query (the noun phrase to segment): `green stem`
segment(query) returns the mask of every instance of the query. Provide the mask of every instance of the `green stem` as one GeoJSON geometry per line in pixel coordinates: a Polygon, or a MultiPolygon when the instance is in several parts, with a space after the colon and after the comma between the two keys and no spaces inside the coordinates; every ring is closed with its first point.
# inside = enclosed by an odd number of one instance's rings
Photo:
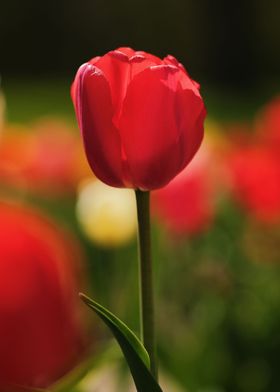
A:
{"type": "Polygon", "coordinates": [[[152,261],[151,256],[150,221],[150,193],[136,190],[137,213],[138,217],[138,230],[139,252],[139,264],[140,307],[141,334],[143,343],[150,357],[151,371],[157,381],[157,364],[156,345],[155,332],[154,309],[153,275],[152,261]]]}

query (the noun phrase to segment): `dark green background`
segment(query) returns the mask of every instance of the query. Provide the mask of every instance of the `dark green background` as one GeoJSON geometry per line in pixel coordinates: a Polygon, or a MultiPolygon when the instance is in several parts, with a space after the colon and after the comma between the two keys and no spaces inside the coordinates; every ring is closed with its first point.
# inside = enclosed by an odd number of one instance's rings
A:
{"type": "Polygon", "coordinates": [[[92,0],[51,0],[47,1],[29,0],[2,0],[0,16],[0,71],[4,76],[53,75],[73,75],[77,67],[87,59],[122,45],[128,45],[135,48],[153,52],[161,57],[170,52],[178,57],[187,67],[192,75],[200,80],[225,86],[245,87],[261,83],[273,83],[279,77],[280,61],[279,39],[280,35],[279,19],[280,9],[280,2],[276,0],[235,0],[234,2],[222,0],[92,0]]]}

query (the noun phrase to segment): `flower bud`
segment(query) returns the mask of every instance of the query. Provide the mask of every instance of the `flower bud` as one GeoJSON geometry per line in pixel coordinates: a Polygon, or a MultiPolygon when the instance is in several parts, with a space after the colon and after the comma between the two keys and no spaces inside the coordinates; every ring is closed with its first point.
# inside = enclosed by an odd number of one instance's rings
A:
{"type": "Polygon", "coordinates": [[[111,186],[148,190],[156,189],[164,186],[186,167],[200,146],[203,136],[203,123],[206,112],[199,90],[199,85],[191,79],[182,65],[173,57],[169,55],[163,59],[142,51],[135,51],[129,48],[119,48],[100,57],[95,57],[80,67],[75,78],[71,91],[77,118],[82,134],[87,158],[92,170],[100,180],[111,186]]]}

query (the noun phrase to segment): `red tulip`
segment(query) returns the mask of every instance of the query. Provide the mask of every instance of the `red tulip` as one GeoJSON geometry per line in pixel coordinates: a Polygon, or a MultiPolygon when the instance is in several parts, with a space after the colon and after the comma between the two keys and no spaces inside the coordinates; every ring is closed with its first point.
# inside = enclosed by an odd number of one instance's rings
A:
{"type": "Polygon", "coordinates": [[[200,150],[190,165],[184,170],[165,187],[156,191],[152,195],[152,210],[155,216],[167,229],[168,233],[177,235],[196,234],[208,228],[212,220],[214,213],[214,198],[216,192],[214,192],[219,185],[215,180],[215,175],[217,174],[215,158],[217,158],[212,156],[212,152],[209,148],[200,150]]]}
{"type": "Polygon", "coordinates": [[[280,146],[280,97],[277,97],[267,104],[257,117],[255,133],[249,133],[241,140],[236,139],[232,147],[232,152],[228,155],[229,168],[231,173],[232,179],[233,194],[238,200],[254,217],[263,222],[270,224],[279,224],[280,220],[280,160],[279,156],[280,146]]]}
{"type": "Polygon", "coordinates": [[[258,131],[259,142],[266,145],[274,150],[278,155],[280,150],[280,96],[276,97],[265,106],[257,118],[256,124],[258,131]]]}
{"type": "Polygon", "coordinates": [[[280,223],[280,159],[278,155],[273,153],[271,149],[265,148],[258,146],[252,146],[243,148],[236,148],[231,155],[230,160],[230,165],[232,176],[234,193],[239,201],[259,220],[269,223],[280,223]]]}
{"type": "Polygon", "coordinates": [[[119,187],[128,187],[146,190],[151,190],[164,186],[180,172],[189,163],[200,146],[203,136],[203,123],[206,112],[199,90],[198,84],[191,79],[182,65],[173,56],[168,56],[162,60],[157,57],[142,51],[135,51],[129,48],[120,48],[100,57],[96,57],[80,67],[78,71],[72,87],[72,96],[79,125],[82,132],[86,154],[91,168],[98,178],[109,185],[119,187]]]}
{"type": "Polygon", "coordinates": [[[211,203],[207,198],[208,191],[202,173],[193,176],[186,170],[181,173],[165,187],[155,192],[153,196],[153,209],[158,218],[167,228],[170,233],[179,234],[191,234],[199,232],[207,228],[212,218],[212,208],[211,203]]]}
{"type": "Polygon", "coordinates": [[[83,354],[84,341],[81,323],[79,303],[77,299],[78,285],[73,263],[77,261],[77,254],[64,234],[42,216],[29,209],[0,202],[0,362],[0,391],[14,390],[12,385],[20,385],[26,387],[46,387],[53,383],[74,367],[83,354]]]}

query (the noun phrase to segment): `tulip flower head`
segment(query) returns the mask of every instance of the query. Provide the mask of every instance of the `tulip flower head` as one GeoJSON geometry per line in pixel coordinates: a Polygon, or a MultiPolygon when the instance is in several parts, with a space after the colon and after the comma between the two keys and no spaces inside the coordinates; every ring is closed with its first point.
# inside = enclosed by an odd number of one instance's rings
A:
{"type": "Polygon", "coordinates": [[[199,90],[199,85],[191,79],[185,69],[174,57],[169,55],[162,60],[155,56],[142,51],[135,51],[129,48],[120,48],[106,54],[102,57],[95,57],[80,67],[75,78],[71,92],[78,122],[82,133],[87,159],[92,170],[100,180],[111,186],[148,190],[156,189],[164,186],[186,167],[200,146],[203,136],[203,124],[206,112],[199,90]]]}

